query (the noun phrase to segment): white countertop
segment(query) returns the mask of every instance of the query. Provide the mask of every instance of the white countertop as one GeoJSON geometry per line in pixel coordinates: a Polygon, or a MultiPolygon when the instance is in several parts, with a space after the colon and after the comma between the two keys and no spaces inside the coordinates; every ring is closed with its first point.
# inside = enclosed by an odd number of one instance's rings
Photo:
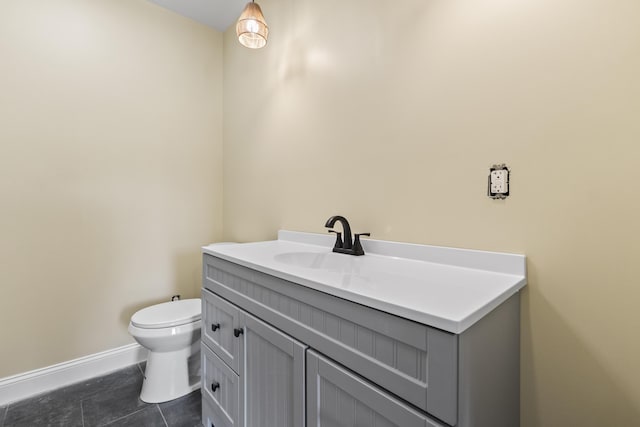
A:
{"type": "Polygon", "coordinates": [[[225,245],[211,245],[203,247],[203,252],[301,285],[399,316],[454,333],[461,333],[526,285],[526,260],[524,255],[510,254],[363,239],[364,257],[332,253],[334,236],[280,230],[278,240],[261,242],[225,245]]]}

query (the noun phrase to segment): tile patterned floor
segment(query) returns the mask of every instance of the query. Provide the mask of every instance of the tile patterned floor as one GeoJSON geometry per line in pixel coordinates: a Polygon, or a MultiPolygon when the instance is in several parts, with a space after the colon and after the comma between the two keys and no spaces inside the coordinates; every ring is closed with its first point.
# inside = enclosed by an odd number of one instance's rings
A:
{"type": "Polygon", "coordinates": [[[121,427],[201,427],[201,399],[200,390],[176,400],[159,404],[148,404],[140,401],[139,394],[142,384],[144,364],[128,367],[105,376],[95,378],[44,394],[10,404],[5,407],[0,407],[0,427],[96,427],[100,426],[121,427]]]}

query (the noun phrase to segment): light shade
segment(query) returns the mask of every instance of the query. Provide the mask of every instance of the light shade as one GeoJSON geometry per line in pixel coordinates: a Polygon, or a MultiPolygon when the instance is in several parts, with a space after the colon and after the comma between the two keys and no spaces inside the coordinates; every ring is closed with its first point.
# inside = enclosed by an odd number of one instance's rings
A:
{"type": "Polygon", "coordinates": [[[248,2],[240,16],[236,25],[236,33],[241,44],[249,48],[256,49],[264,47],[267,43],[268,29],[260,7],[256,2],[248,2]]]}

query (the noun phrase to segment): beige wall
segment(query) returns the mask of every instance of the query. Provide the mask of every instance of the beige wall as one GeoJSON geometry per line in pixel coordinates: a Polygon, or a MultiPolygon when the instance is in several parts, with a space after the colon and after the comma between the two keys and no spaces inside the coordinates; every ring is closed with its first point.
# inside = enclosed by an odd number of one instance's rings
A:
{"type": "Polygon", "coordinates": [[[193,298],[199,294],[200,266],[199,246],[220,237],[222,226],[222,34],[141,0],[1,0],[0,11],[0,378],[134,342],[126,331],[131,313],[150,303],[165,301],[174,293],[193,298]]]}
{"type": "Polygon", "coordinates": [[[231,28],[224,39],[224,218],[226,239],[245,241],[275,238],[278,228],[318,232],[331,214],[347,215],[356,231],[369,231],[379,239],[523,253],[528,256],[529,282],[522,299],[522,426],[631,426],[640,423],[640,284],[640,166],[640,2],[633,0],[606,1],[404,0],[400,1],[260,0],[272,34],[266,49],[253,52],[238,45],[231,28]],[[485,194],[489,166],[504,161],[512,170],[512,195],[505,201],[492,201],[485,194]]]}

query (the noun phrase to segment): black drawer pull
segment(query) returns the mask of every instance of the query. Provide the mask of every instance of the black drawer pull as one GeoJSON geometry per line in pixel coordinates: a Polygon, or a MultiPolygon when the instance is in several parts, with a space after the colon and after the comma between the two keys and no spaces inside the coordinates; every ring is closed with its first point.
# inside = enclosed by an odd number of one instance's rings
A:
{"type": "Polygon", "coordinates": [[[220,324],[219,323],[217,324],[212,324],[211,327],[212,331],[214,332],[218,329],[220,328],[220,324]]]}
{"type": "Polygon", "coordinates": [[[234,335],[235,337],[239,337],[239,336],[244,333],[243,328],[235,328],[234,331],[234,335]]]}
{"type": "Polygon", "coordinates": [[[211,384],[211,388],[212,392],[215,392],[218,388],[219,390],[220,384],[218,382],[216,382],[211,384]]]}

